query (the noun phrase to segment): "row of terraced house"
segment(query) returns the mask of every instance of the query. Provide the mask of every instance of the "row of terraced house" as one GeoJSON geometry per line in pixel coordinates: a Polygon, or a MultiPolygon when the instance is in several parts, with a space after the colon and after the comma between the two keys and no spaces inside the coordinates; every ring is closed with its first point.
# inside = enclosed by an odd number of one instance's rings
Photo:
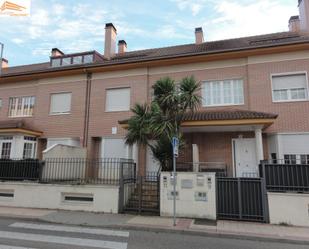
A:
{"type": "Polygon", "coordinates": [[[130,110],[135,103],[151,102],[152,96],[152,86],[158,79],[168,76],[177,81],[184,77],[193,75],[201,84],[202,104],[197,112],[186,115],[181,126],[186,142],[186,148],[178,159],[179,165],[196,163],[205,169],[226,169],[228,176],[257,176],[259,160],[270,159],[274,162],[281,159],[291,163],[309,163],[309,105],[308,82],[309,60],[309,0],[299,0],[300,16],[292,16],[289,21],[289,31],[234,39],[205,42],[202,28],[195,28],[195,43],[176,46],[133,51],[127,51],[127,43],[123,40],[117,41],[117,30],[112,23],[106,24],[104,54],[94,51],[67,54],[54,47],[47,61],[43,63],[10,67],[7,59],[2,60],[2,73],[0,80],[0,158],[42,158],[44,152],[56,144],[60,144],[87,149],[87,158],[123,158],[134,159],[138,166],[138,172],[142,175],[149,171],[157,171],[160,165],[153,157],[150,149],[135,145],[131,147],[125,145],[126,123],[122,121],[128,119],[132,114],[130,110]]]}

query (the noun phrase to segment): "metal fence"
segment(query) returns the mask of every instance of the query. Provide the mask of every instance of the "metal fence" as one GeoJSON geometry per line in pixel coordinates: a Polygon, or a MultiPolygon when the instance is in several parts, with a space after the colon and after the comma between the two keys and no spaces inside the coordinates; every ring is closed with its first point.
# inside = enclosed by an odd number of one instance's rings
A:
{"type": "Polygon", "coordinates": [[[160,206],[160,173],[156,172],[148,172],[143,176],[137,176],[135,180],[131,181],[128,181],[121,186],[120,197],[120,211],[125,212],[135,212],[140,214],[143,213],[148,213],[159,214],[160,206]]]}
{"type": "Polygon", "coordinates": [[[266,185],[267,191],[280,192],[309,192],[309,164],[301,164],[294,163],[292,164],[286,161],[280,164],[280,160],[275,164],[267,161],[263,161],[260,166],[260,176],[265,178],[266,185]]]}
{"type": "Polygon", "coordinates": [[[264,179],[260,178],[237,178],[217,177],[217,213],[218,219],[229,219],[234,220],[253,221],[268,222],[267,202],[264,179]]]}
{"type": "Polygon", "coordinates": [[[43,165],[43,162],[36,159],[25,159],[21,160],[7,159],[0,159],[0,180],[10,180],[14,181],[29,180],[38,180],[40,176],[40,171],[43,165]]]}
{"type": "Polygon", "coordinates": [[[35,180],[41,183],[75,184],[104,184],[117,185],[123,180],[134,179],[136,174],[136,166],[133,160],[128,159],[110,158],[84,159],[86,158],[48,158],[43,161],[30,159],[24,160],[0,160],[0,180],[35,180]]]}

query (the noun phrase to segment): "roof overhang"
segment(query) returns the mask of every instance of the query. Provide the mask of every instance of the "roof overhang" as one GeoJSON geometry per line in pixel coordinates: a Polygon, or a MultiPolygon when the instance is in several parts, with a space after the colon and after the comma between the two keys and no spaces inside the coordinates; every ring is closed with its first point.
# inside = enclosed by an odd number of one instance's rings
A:
{"type": "Polygon", "coordinates": [[[245,48],[236,50],[216,51],[210,53],[200,54],[187,54],[150,58],[144,59],[134,62],[129,61],[113,62],[102,64],[98,63],[89,65],[84,65],[80,67],[73,66],[73,67],[60,68],[56,70],[48,69],[30,72],[2,75],[0,79],[0,83],[4,83],[25,80],[32,80],[36,79],[67,76],[85,73],[92,73],[112,71],[131,69],[145,67],[167,66],[172,65],[191,63],[239,58],[243,58],[248,56],[272,54],[274,53],[291,52],[305,50],[309,50],[309,42],[294,42],[296,43],[254,48],[245,48]]]}
{"type": "Polygon", "coordinates": [[[21,128],[1,128],[0,130],[0,134],[21,134],[26,135],[39,137],[40,136],[44,133],[43,132],[35,131],[27,129],[21,128]]]}
{"type": "Polygon", "coordinates": [[[0,124],[0,134],[8,134],[12,135],[13,134],[20,134],[32,136],[36,136],[37,137],[42,135],[44,133],[40,131],[37,131],[28,127],[24,122],[23,120],[10,120],[8,121],[1,121],[0,124]]]}
{"type": "MultiPolygon", "coordinates": [[[[183,120],[181,124],[181,129],[185,132],[208,131],[251,131],[257,128],[261,128],[262,129],[266,128],[274,123],[277,117],[277,114],[266,113],[253,111],[243,110],[227,110],[209,111],[201,110],[203,111],[190,112],[186,113],[183,120]]],[[[121,127],[128,130],[128,120],[123,120],[118,122],[121,127]]]]}
{"type": "Polygon", "coordinates": [[[182,122],[181,127],[188,127],[207,126],[221,126],[240,125],[263,125],[265,126],[270,125],[276,120],[274,119],[240,119],[238,120],[217,120],[197,121],[188,121],[182,122]]]}

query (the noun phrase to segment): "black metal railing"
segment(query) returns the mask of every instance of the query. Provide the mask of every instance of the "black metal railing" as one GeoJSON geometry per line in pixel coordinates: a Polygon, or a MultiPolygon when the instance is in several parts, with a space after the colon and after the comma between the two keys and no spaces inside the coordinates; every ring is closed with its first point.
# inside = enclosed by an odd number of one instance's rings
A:
{"type": "Polygon", "coordinates": [[[34,180],[43,183],[74,184],[108,184],[115,185],[120,184],[121,181],[127,181],[131,179],[135,179],[136,173],[136,166],[133,160],[128,159],[110,158],[84,159],[86,158],[49,158],[42,161],[35,159],[16,160],[6,159],[0,159],[0,180],[22,181],[23,180],[34,180]]]}
{"type": "Polygon", "coordinates": [[[50,158],[45,160],[44,166],[41,173],[40,182],[45,183],[53,183],[98,184],[107,184],[116,185],[120,183],[120,180],[126,180],[135,177],[136,167],[134,161],[129,159],[109,158],[86,159],[84,158],[50,158]]]}
{"type": "Polygon", "coordinates": [[[44,163],[44,162],[41,161],[36,159],[24,159],[20,160],[16,159],[0,159],[0,180],[10,180],[15,181],[30,180],[34,181],[35,180],[39,180],[41,169],[44,163]]]}
{"type": "Polygon", "coordinates": [[[217,213],[218,219],[227,219],[236,220],[253,221],[268,222],[268,214],[266,200],[266,194],[264,182],[262,178],[239,178],[217,177],[217,183],[216,181],[217,189],[216,188],[217,196],[217,213]]]}
{"type": "Polygon", "coordinates": [[[291,164],[286,161],[278,160],[276,164],[268,161],[263,161],[260,166],[260,176],[265,178],[266,186],[267,190],[274,192],[309,192],[309,164],[293,163],[291,164]],[[286,162],[280,164],[279,162],[286,162]]]}

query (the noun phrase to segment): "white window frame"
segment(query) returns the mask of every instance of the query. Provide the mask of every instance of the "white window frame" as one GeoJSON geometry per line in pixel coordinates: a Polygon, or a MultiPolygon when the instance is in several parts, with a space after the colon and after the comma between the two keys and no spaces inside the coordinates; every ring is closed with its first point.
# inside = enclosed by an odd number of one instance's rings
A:
{"type": "Polygon", "coordinates": [[[123,87],[107,88],[106,87],[105,94],[105,112],[126,112],[130,111],[131,105],[131,98],[132,90],[130,86],[125,86],[123,87]],[[108,99],[107,97],[108,91],[118,90],[122,90],[124,89],[128,89],[129,91],[129,104],[127,108],[128,109],[114,110],[109,110],[108,107],[108,102],[107,104],[108,99]]]}
{"type": "Polygon", "coordinates": [[[22,147],[23,149],[22,154],[23,159],[35,159],[37,154],[37,138],[29,136],[24,136],[23,147],[22,147]],[[25,148],[25,144],[30,144],[32,145],[31,152],[31,157],[25,157],[24,152],[25,148]]]}
{"type": "Polygon", "coordinates": [[[0,159],[11,159],[13,149],[14,149],[13,145],[13,141],[14,137],[12,136],[1,136],[0,139],[0,159]],[[8,158],[4,157],[2,158],[3,143],[8,143],[12,144],[10,146],[10,156],[9,154],[8,158]]]}
{"type": "Polygon", "coordinates": [[[27,117],[31,117],[33,116],[36,99],[36,97],[34,96],[11,96],[13,97],[9,97],[8,117],[10,118],[27,117]],[[33,109],[31,114],[25,114],[25,113],[27,110],[25,107],[25,103],[29,104],[28,105],[28,110],[29,110],[31,110],[30,105],[32,99],[34,100],[33,103],[33,109]],[[14,110],[12,110],[12,116],[11,113],[11,99],[18,99],[18,101],[16,105],[15,106],[14,110]],[[21,99],[21,115],[17,115],[18,111],[19,102],[21,99]],[[26,102],[26,99],[28,99],[28,102],[26,102]],[[29,102],[30,100],[30,104],[29,102]]]}
{"type": "Polygon", "coordinates": [[[294,72],[276,73],[270,75],[271,88],[272,96],[272,102],[275,103],[295,102],[300,102],[309,101],[309,88],[308,79],[308,75],[307,71],[298,71],[294,72]],[[306,79],[307,97],[308,98],[302,99],[292,99],[291,97],[291,93],[290,88],[287,93],[288,95],[288,99],[286,100],[275,100],[274,95],[273,82],[273,78],[277,76],[286,76],[301,75],[299,74],[304,74],[306,79]]]}
{"type": "Polygon", "coordinates": [[[50,94],[50,101],[49,106],[50,104],[49,111],[49,115],[67,115],[71,114],[72,108],[72,92],[55,92],[50,94]],[[71,98],[70,96],[70,110],[66,112],[52,112],[52,97],[53,95],[57,95],[59,94],[70,94],[71,98]]]}
{"type": "MultiPolygon", "coordinates": [[[[202,83],[202,106],[204,107],[231,106],[238,106],[243,105],[245,104],[245,100],[244,79],[240,78],[227,78],[225,79],[220,80],[216,79],[208,80],[203,80],[202,83]],[[205,98],[204,93],[205,89],[205,83],[211,83],[210,87],[211,91],[210,93],[211,99],[211,103],[212,101],[212,96],[213,82],[220,82],[220,99],[224,101],[224,89],[223,85],[224,81],[228,81],[228,80],[232,81],[236,81],[237,80],[242,81],[243,91],[243,101],[240,103],[226,103],[216,104],[210,103],[212,104],[206,104],[204,98],[205,98]]],[[[234,101],[234,90],[232,90],[232,98],[234,101]]],[[[231,88],[234,89],[234,86],[231,88]]]]}

